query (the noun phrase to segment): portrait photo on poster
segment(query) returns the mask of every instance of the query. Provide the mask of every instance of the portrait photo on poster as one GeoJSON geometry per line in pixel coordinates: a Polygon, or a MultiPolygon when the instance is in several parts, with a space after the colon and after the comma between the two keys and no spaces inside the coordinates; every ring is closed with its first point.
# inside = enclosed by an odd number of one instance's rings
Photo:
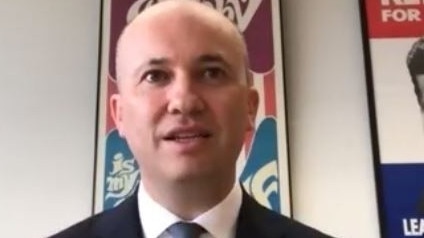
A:
{"type": "Polygon", "coordinates": [[[424,235],[423,195],[424,191],[424,40],[424,2],[416,0],[408,1],[368,0],[360,0],[362,15],[364,51],[367,74],[368,96],[374,156],[374,161],[378,195],[381,232],[382,237],[408,237],[413,236],[420,237],[424,235]]]}

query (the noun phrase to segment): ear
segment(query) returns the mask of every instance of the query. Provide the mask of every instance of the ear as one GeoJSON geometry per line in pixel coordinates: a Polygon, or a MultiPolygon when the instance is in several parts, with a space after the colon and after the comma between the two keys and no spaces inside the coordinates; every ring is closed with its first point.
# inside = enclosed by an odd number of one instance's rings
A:
{"type": "Polygon", "coordinates": [[[248,92],[247,99],[248,103],[247,107],[248,111],[247,110],[248,116],[248,122],[247,126],[246,131],[253,131],[255,127],[255,122],[258,108],[259,102],[259,95],[256,89],[252,87],[250,87],[249,89],[248,87],[248,92]]]}
{"type": "Polygon", "coordinates": [[[123,115],[122,108],[122,99],[120,94],[113,94],[110,98],[110,99],[109,103],[111,116],[119,133],[119,135],[123,138],[125,138],[125,136],[122,119],[122,113],[123,115]]]}

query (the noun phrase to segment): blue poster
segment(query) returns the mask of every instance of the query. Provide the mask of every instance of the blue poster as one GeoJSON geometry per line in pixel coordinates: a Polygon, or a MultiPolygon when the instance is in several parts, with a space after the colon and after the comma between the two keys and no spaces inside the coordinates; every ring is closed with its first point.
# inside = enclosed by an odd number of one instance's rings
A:
{"type": "Polygon", "coordinates": [[[413,237],[424,237],[424,164],[386,164],[381,165],[383,202],[385,216],[385,228],[388,238],[413,237]]]}

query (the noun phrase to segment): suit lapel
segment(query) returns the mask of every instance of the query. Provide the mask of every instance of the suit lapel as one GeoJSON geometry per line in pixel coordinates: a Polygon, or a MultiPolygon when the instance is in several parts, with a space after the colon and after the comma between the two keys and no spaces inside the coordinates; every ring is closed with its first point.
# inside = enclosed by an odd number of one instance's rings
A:
{"type": "Polygon", "coordinates": [[[255,211],[254,206],[253,208],[250,199],[251,199],[244,189],[243,188],[242,203],[237,222],[236,234],[236,238],[253,237],[261,237],[261,236],[258,232],[258,228],[256,222],[254,221],[255,211]]]}
{"type": "Polygon", "coordinates": [[[236,238],[254,237],[269,238],[284,237],[284,232],[287,228],[287,223],[282,220],[280,216],[262,206],[251,197],[247,193],[243,188],[242,206],[241,206],[237,223],[236,234],[236,238]]]}
{"type": "Polygon", "coordinates": [[[117,207],[106,212],[103,218],[99,222],[96,227],[97,237],[106,238],[115,238],[119,237],[126,238],[144,238],[143,235],[141,223],[139,217],[138,205],[137,192],[117,207]]]}

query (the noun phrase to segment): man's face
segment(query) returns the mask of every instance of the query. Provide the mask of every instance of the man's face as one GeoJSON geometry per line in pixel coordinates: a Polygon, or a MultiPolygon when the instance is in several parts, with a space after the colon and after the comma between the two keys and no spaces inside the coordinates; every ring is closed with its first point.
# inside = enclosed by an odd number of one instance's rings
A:
{"type": "Polygon", "coordinates": [[[419,74],[421,75],[416,75],[417,84],[420,96],[419,94],[418,98],[419,104],[421,111],[422,122],[424,126],[424,123],[424,88],[424,74],[419,74]]]}
{"type": "Polygon", "coordinates": [[[111,103],[113,117],[120,133],[127,141],[140,166],[143,179],[152,179],[165,181],[180,181],[196,178],[216,179],[222,177],[234,176],[236,160],[244,140],[245,132],[253,128],[257,105],[257,92],[248,86],[243,54],[238,41],[228,33],[224,33],[220,27],[200,22],[192,23],[196,20],[189,17],[171,17],[166,20],[158,19],[151,21],[137,22],[124,37],[117,61],[119,78],[120,94],[112,96],[111,103]]]}
{"type": "Polygon", "coordinates": [[[417,84],[419,88],[420,93],[421,93],[420,97],[420,101],[419,102],[422,108],[424,104],[424,74],[420,74],[416,76],[417,84]]]}

